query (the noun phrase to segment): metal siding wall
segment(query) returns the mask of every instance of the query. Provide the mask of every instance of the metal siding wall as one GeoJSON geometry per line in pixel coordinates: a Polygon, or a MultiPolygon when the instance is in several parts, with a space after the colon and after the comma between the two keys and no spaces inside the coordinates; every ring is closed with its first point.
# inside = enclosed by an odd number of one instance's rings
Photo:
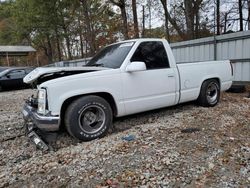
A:
{"type": "Polygon", "coordinates": [[[243,48],[243,40],[237,40],[236,42],[235,49],[236,47],[235,51],[236,55],[235,53],[235,59],[241,59],[243,55],[242,53],[243,51],[242,46],[243,48]]]}
{"type": "Polygon", "coordinates": [[[217,59],[223,59],[223,47],[222,43],[218,43],[217,46],[217,59]]]}
{"type": "Polygon", "coordinates": [[[211,60],[210,57],[209,49],[209,45],[203,45],[204,47],[204,60],[206,61],[211,60]]]}
{"type": "MultiPolygon", "coordinates": [[[[234,60],[233,67],[234,65],[234,81],[250,81],[250,61],[248,61],[250,58],[250,31],[246,31],[242,32],[239,32],[231,34],[216,36],[216,60],[234,60]]],[[[211,61],[215,59],[214,52],[215,48],[214,47],[214,37],[205,38],[194,40],[170,44],[173,49],[173,52],[177,63],[193,62],[198,61],[211,61]]]]}
{"type": "Polygon", "coordinates": [[[243,40],[243,57],[241,58],[249,58],[250,54],[250,38],[248,39],[243,40]]]}
{"type": "Polygon", "coordinates": [[[194,61],[199,61],[201,57],[199,51],[200,51],[200,47],[196,46],[195,48],[194,46],[194,61]]]}
{"type": "Polygon", "coordinates": [[[241,79],[242,65],[242,63],[234,63],[234,81],[240,81],[241,79]]]}
{"type": "Polygon", "coordinates": [[[250,68],[250,62],[246,62],[248,63],[242,63],[242,80],[246,80],[250,81],[250,72],[249,74],[250,68]]]}
{"type": "Polygon", "coordinates": [[[209,60],[214,60],[214,46],[215,45],[211,44],[209,46],[209,60]]]}

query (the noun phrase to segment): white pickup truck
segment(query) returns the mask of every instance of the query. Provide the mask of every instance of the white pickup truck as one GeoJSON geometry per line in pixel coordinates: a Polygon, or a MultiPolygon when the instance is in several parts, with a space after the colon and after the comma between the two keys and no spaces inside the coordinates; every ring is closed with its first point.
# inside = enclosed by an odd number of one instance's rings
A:
{"type": "Polygon", "coordinates": [[[24,78],[24,83],[36,83],[38,87],[37,97],[32,97],[26,101],[23,110],[24,119],[27,125],[28,135],[36,144],[40,144],[42,135],[36,135],[36,129],[44,132],[57,131],[64,125],[71,136],[86,141],[102,137],[108,132],[112,125],[113,117],[118,117],[164,107],[170,106],[189,101],[197,101],[201,106],[210,107],[214,106],[218,103],[220,96],[220,92],[229,89],[232,83],[233,73],[233,69],[229,61],[212,61],[180,64],[176,64],[175,60],[170,47],[167,41],[162,39],[135,39],[133,40],[123,41],[108,46],[102,50],[88,62],[86,66],[82,67],[65,68],[38,68],[33,71],[24,78]]]}

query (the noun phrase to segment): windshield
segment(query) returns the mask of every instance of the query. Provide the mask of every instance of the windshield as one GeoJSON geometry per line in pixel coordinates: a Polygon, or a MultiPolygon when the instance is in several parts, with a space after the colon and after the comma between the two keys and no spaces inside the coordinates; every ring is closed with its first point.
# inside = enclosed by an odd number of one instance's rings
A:
{"type": "Polygon", "coordinates": [[[126,42],[124,43],[120,43],[108,46],[103,49],[89,61],[86,65],[87,66],[100,66],[110,68],[120,68],[120,67],[127,55],[131,49],[134,43],[135,42],[126,42]]]}
{"type": "Polygon", "coordinates": [[[3,76],[8,72],[9,72],[8,68],[7,70],[4,70],[0,72],[0,77],[3,76]]]}

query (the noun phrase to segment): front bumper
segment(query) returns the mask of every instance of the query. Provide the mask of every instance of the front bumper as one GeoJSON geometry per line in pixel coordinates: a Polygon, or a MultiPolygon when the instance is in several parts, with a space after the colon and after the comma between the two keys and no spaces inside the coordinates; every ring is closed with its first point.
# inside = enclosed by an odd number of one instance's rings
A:
{"type": "Polygon", "coordinates": [[[27,135],[32,142],[40,149],[45,150],[45,151],[49,149],[49,146],[44,142],[45,136],[46,138],[46,133],[59,130],[59,124],[60,126],[59,117],[49,116],[42,116],[38,114],[37,115],[36,108],[34,108],[27,102],[26,102],[23,108],[22,112],[25,123],[27,134],[27,135]]]}
{"type": "Polygon", "coordinates": [[[22,111],[23,116],[25,121],[28,126],[28,127],[26,128],[31,129],[33,123],[33,128],[37,128],[43,131],[50,132],[59,130],[59,125],[60,125],[59,121],[59,117],[53,116],[42,116],[37,113],[35,108],[34,108],[27,103],[25,103],[25,104],[22,111]]]}

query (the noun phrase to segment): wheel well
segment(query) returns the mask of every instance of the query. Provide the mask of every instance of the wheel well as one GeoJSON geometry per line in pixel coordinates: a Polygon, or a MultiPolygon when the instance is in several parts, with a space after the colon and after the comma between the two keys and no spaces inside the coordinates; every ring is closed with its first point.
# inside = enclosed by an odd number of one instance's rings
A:
{"type": "Polygon", "coordinates": [[[101,97],[107,101],[110,105],[113,113],[113,116],[116,116],[117,114],[117,107],[114,99],[112,95],[108,93],[104,92],[99,92],[97,93],[90,93],[82,95],[79,95],[71,97],[64,101],[61,108],[60,115],[62,121],[61,122],[61,126],[64,126],[64,122],[65,112],[67,108],[69,105],[70,104],[75,100],[81,97],[89,95],[93,95],[101,97]]]}
{"type": "Polygon", "coordinates": [[[216,78],[210,78],[203,81],[202,84],[206,81],[211,80],[213,79],[217,81],[219,85],[220,88],[221,86],[220,79],[215,77],[216,78]]]}
{"type": "Polygon", "coordinates": [[[220,79],[218,78],[209,78],[205,80],[204,80],[200,86],[200,90],[199,95],[201,94],[202,86],[205,81],[212,80],[213,79],[217,81],[219,85],[219,89],[221,86],[220,79]]]}

